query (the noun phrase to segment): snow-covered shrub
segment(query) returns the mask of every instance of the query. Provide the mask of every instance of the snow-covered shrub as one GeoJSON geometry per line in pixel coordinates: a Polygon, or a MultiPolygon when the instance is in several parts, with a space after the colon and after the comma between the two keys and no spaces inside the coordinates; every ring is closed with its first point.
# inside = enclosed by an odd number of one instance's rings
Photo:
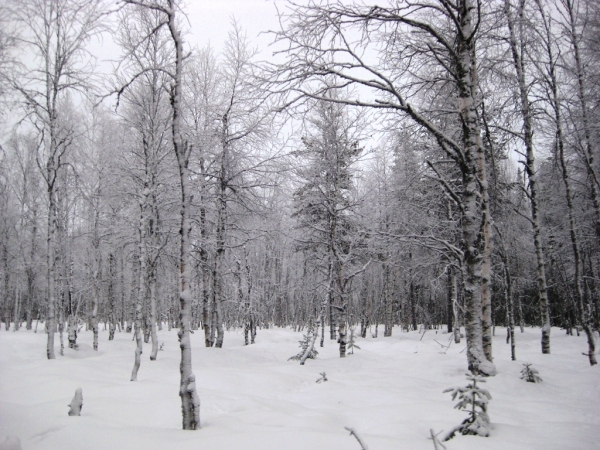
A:
{"type": "Polygon", "coordinates": [[[477,382],[486,382],[483,377],[466,373],[467,379],[471,382],[465,387],[455,387],[444,390],[444,392],[451,392],[453,401],[458,397],[459,401],[454,407],[455,409],[466,410],[469,415],[461,424],[455,427],[448,433],[444,439],[446,441],[454,437],[457,431],[464,435],[477,435],[487,437],[490,433],[490,420],[486,410],[491,396],[488,391],[477,386],[477,382]]]}
{"type": "Polygon", "coordinates": [[[68,406],[70,407],[70,409],[68,413],[69,416],[80,416],[81,411],[83,403],[82,393],[82,389],[81,388],[77,388],[74,396],[71,402],[68,406]]]}
{"type": "Polygon", "coordinates": [[[301,350],[298,354],[289,358],[288,360],[300,361],[300,365],[304,365],[306,359],[315,359],[318,354],[318,352],[314,347],[315,342],[318,334],[318,329],[315,325],[313,320],[311,318],[308,324],[307,333],[303,335],[303,339],[299,342],[301,350]]]}
{"type": "Polygon", "coordinates": [[[537,383],[541,383],[542,379],[539,375],[539,373],[535,368],[531,367],[531,363],[525,363],[523,364],[524,368],[521,371],[521,379],[525,380],[528,382],[537,383]]]}

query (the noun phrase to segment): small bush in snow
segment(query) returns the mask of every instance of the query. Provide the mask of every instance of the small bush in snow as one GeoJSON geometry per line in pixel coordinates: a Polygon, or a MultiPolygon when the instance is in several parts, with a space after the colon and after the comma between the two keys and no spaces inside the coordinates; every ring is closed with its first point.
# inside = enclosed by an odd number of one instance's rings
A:
{"type": "Polygon", "coordinates": [[[347,348],[350,350],[350,354],[354,354],[354,349],[360,349],[360,348],[356,343],[355,329],[354,327],[350,327],[350,335],[349,340],[347,344],[347,348]]]}
{"type": "Polygon", "coordinates": [[[465,387],[455,387],[444,390],[444,392],[450,392],[454,401],[458,396],[459,401],[454,407],[455,409],[466,410],[469,415],[461,424],[455,427],[448,433],[444,439],[446,441],[454,437],[457,431],[464,435],[477,435],[487,437],[490,433],[490,420],[487,411],[487,406],[491,397],[490,393],[485,389],[480,388],[476,383],[485,381],[483,377],[467,374],[467,379],[471,382],[465,387]]]}
{"type": "Polygon", "coordinates": [[[318,326],[316,328],[312,319],[310,319],[308,324],[307,333],[303,335],[303,339],[299,342],[301,350],[298,354],[289,358],[288,360],[300,361],[300,363],[302,366],[307,359],[315,359],[319,352],[314,348],[315,341],[317,337],[318,326]]]}
{"type": "Polygon", "coordinates": [[[315,383],[319,383],[328,381],[327,377],[325,372],[320,373],[321,377],[315,381],[317,382],[315,383]]]}
{"type": "Polygon", "coordinates": [[[537,383],[541,383],[542,379],[539,375],[539,373],[535,368],[531,367],[531,363],[525,363],[523,364],[524,368],[521,371],[521,379],[525,380],[528,382],[537,383]]]}

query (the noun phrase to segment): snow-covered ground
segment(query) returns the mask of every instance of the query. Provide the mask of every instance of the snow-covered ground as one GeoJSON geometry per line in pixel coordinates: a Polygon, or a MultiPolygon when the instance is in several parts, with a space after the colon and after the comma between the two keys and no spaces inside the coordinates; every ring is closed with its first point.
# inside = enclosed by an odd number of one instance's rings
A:
{"type": "MultiPolygon", "coordinates": [[[[303,335],[288,329],[259,330],[256,345],[244,346],[241,332],[227,332],[223,349],[204,348],[202,331],[192,335],[193,365],[201,401],[201,431],[182,431],[179,394],[179,353],[176,330],[158,332],[164,348],[153,363],[149,359],[150,347],[146,343],[137,382],[129,382],[134,356],[133,335],[122,332],[110,343],[107,331],[101,331],[99,352],[91,350],[92,331],[79,334],[80,351],[68,349],[54,361],[45,360],[45,333],[0,331],[0,443],[9,435],[20,438],[22,450],[45,449],[75,450],[140,449],[219,449],[352,450],[361,448],[343,427],[353,427],[372,450],[397,449],[434,449],[428,438],[430,428],[440,432],[460,423],[466,413],[452,409],[454,404],[445,388],[465,384],[466,361],[464,340],[458,345],[452,343],[444,355],[441,344],[447,345],[451,335],[430,330],[423,337],[417,332],[403,333],[395,327],[393,337],[358,339],[356,353],[340,360],[335,342],[327,340],[316,360],[308,360],[305,366],[287,359],[298,352],[298,341],[303,335]],[[83,408],[81,417],[68,417],[68,406],[78,386],[83,389],[83,408]],[[327,373],[328,382],[316,383],[321,371],[327,373]]],[[[494,427],[490,438],[460,435],[445,443],[448,450],[542,450],[600,449],[600,367],[590,367],[582,351],[587,351],[586,338],[566,336],[562,330],[552,329],[552,355],[540,354],[540,330],[527,328],[524,334],[516,332],[518,361],[512,363],[503,328],[496,329],[494,352],[498,374],[484,385],[492,396],[488,412],[494,427]],[[543,379],[542,384],[527,383],[518,377],[524,361],[532,363],[543,379]]]]}

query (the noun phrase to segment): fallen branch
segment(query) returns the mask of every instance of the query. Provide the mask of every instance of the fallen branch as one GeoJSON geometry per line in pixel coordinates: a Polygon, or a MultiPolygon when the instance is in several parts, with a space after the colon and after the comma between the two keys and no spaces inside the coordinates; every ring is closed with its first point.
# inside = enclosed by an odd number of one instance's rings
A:
{"type": "Polygon", "coordinates": [[[358,435],[354,429],[349,427],[344,427],[346,430],[350,432],[350,435],[355,437],[361,447],[361,450],[368,450],[368,448],[361,438],[358,435]]]}

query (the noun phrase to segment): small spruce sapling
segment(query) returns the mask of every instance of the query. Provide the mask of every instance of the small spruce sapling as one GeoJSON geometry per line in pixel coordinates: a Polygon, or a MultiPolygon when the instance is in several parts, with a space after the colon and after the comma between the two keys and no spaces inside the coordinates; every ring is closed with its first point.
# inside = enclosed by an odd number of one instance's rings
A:
{"type": "Polygon", "coordinates": [[[308,324],[307,333],[303,335],[303,339],[299,342],[301,350],[298,354],[289,358],[288,360],[300,361],[300,365],[304,365],[306,359],[315,359],[319,352],[314,348],[314,345],[318,335],[318,331],[315,326],[314,322],[311,318],[308,324]]]}
{"type": "Polygon", "coordinates": [[[461,424],[453,428],[446,436],[443,440],[447,441],[453,438],[457,431],[464,435],[477,435],[486,437],[489,436],[491,427],[489,417],[487,413],[487,406],[492,397],[487,390],[477,386],[477,382],[486,382],[483,377],[466,373],[467,379],[471,382],[465,387],[456,387],[447,389],[442,392],[450,392],[454,401],[458,395],[459,402],[453,408],[463,410],[467,410],[469,415],[461,424]]]}
{"type": "Polygon", "coordinates": [[[349,354],[354,354],[354,348],[360,349],[360,348],[357,344],[356,346],[355,333],[355,327],[350,327],[350,335],[349,340],[347,344],[347,348],[350,350],[349,354]]]}
{"type": "Polygon", "coordinates": [[[80,416],[82,407],[83,405],[82,390],[81,388],[77,388],[74,396],[71,402],[68,406],[70,407],[70,409],[68,413],[69,416],[80,416]]]}
{"type": "Polygon", "coordinates": [[[328,381],[325,371],[320,373],[321,377],[315,381],[317,382],[315,383],[319,383],[328,381]]]}
{"type": "Polygon", "coordinates": [[[521,371],[521,379],[522,379],[528,382],[537,383],[541,383],[542,379],[539,375],[539,373],[535,368],[531,367],[531,363],[525,363],[523,364],[524,368],[521,371]]]}

